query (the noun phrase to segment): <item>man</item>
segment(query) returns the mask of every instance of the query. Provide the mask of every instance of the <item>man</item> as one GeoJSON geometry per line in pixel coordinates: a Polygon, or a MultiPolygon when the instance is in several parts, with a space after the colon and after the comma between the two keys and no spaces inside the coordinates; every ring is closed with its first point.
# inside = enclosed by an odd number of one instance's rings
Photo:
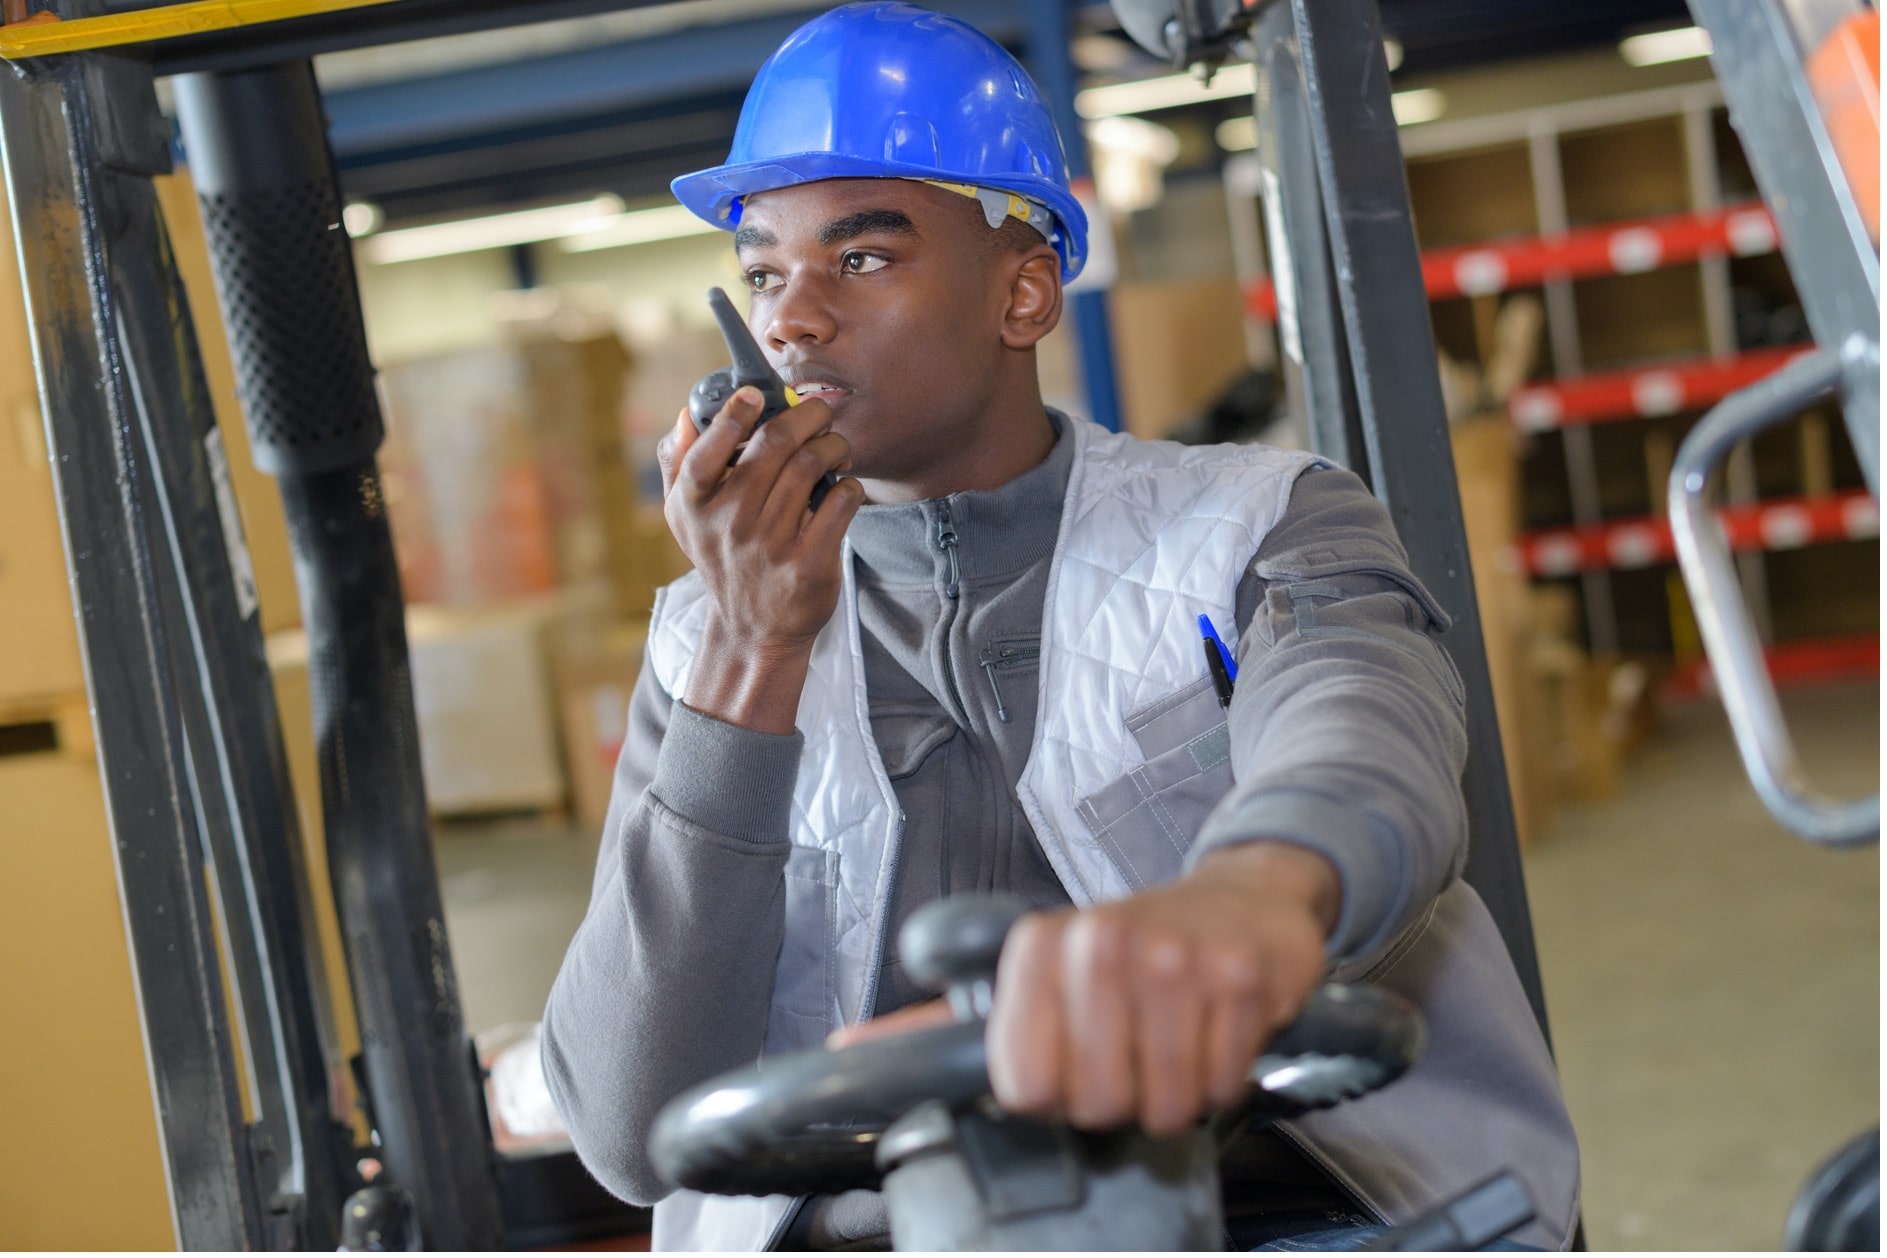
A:
{"type": "Polygon", "coordinates": [[[1062,284],[1081,269],[1086,229],[1048,113],[1020,65],[969,26],[903,4],[869,3],[825,13],[792,36],[754,80],[727,165],[675,181],[681,202],[734,233],[758,341],[805,401],[756,429],[757,397],[738,393],[698,436],[684,414],[662,450],[668,521],[697,570],[659,597],[590,904],[545,1013],[545,1071],[581,1156],[606,1187],[656,1207],[658,1246],[839,1248],[883,1237],[883,1209],[872,1193],[795,1202],[670,1194],[648,1165],[645,1137],[658,1107],[684,1088],[764,1054],[811,1046],[877,1014],[892,1028],[936,1017],[895,957],[896,927],[917,908],[951,892],[1005,890],[1036,906],[1005,947],[988,1034],[994,1095],[1008,1111],[1172,1134],[1239,1097],[1251,1059],[1329,972],[1403,991],[1427,1014],[1431,1047],[1411,1076],[1375,1096],[1235,1142],[1224,1168],[1234,1239],[1248,1244],[1406,1218],[1500,1168],[1522,1175],[1541,1215],[1522,1240],[1566,1246],[1577,1210],[1577,1154],[1546,1050],[1487,910],[1458,876],[1465,851],[1461,682],[1436,639],[1447,619],[1411,574],[1384,513],[1353,476],[1310,456],[1266,448],[1137,442],[1043,408],[1033,349],[1062,316],[1062,284]],[[1206,670],[1196,617],[1236,633],[1237,684],[1225,709],[1206,670]],[[814,511],[808,494],[827,472],[843,475],[814,511]]]}

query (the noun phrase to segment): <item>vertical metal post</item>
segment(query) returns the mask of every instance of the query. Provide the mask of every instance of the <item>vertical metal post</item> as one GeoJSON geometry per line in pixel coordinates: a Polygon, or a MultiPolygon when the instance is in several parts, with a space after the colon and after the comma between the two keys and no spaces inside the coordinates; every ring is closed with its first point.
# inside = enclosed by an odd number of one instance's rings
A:
{"type": "MultiPolygon", "coordinates": [[[[1258,207],[1263,190],[1261,171],[1256,153],[1235,155],[1223,165],[1222,176],[1235,272],[1243,306],[1245,294],[1270,277],[1264,242],[1265,230],[1258,207]]],[[[1243,321],[1248,363],[1252,368],[1267,369],[1275,367],[1277,354],[1271,325],[1255,317],[1247,306],[1243,321]]]]}
{"type": "MultiPolygon", "coordinates": [[[[1078,187],[1085,182],[1092,185],[1085,135],[1075,105],[1077,78],[1071,54],[1073,0],[1028,0],[1027,49],[1030,69],[1048,103],[1066,151],[1071,177],[1078,187]]],[[[1089,417],[1112,431],[1121,431],[1122,423],[1109,313],[1104,290],[1087,290],[1071,294],[1067,299],[1078,344],[1089,417]]],[[[1087,198],[1097,216],[1104,212],[1096,198],[1087,198]]],[[[1090,226],[1097,232],[1111,229],[1098,221],[1090,226]]]]}
{"type": "MultiPolygon", "coordinates": [[[[1692,207],[1696,210],[1718,209],[1722,203],[1717,148],[1708,104],[1692,103],[1681,116],[1692,207]]],[[[1721,255],[1699,259],[1708,348],[1711,355],[1724,358],[1736,352],[1729,260],[1721,255]]],[[[1766,641],[1773,637],[1764,554],[1758,551],[1737,555],[1736,566],[1759,638],[1766,641]]],[[[1725,461],[1727,501],[1734,504],[1753,504],[1759,495],[1751,442],[1740,442],[1725,461]]]]}
{"type": "Polygon", "coordinates": [[[371,1114],[391,1179],[413,1195],[422,1239],[430,1249],[498,1248],[503,1239],[488,1129],[447,942],[422,780],[401,593],[375,454],[384,433],[318,90],[309,62],[260,69],[181,76],[175,86],[186,147],[203,214],[256,463],[280,480],[310,646],[310,675],[331,871],[358,1014],[371,1114]]]}
{"type": "Polygon", "coordinates": [[[1547,1018],[1484,646],[1404,171],[1392,110],[1379,18],[1373,0],[1291,0],[1314,159],[1313,177],[1321,194],[1331,263],[1341,307],[1341,334],[1375,493],[1385,504],[1410,554],[1412,570],[1456,619],[1446,641],[1465,683],[1470,753],[1463,784],[1472,841],[1465,876],[1488,904],[1544,1033],[1547,1018]]]}
{"type": "Polygon", "coordinates": [[[1253,33],[1256,85],[1254,99],[1260,184],[1266,207],[1287,398],[1292,412],[1302,417],[1311,448],[1351,470],[1373,487],[1374,476],[1357,406],[1336,277],[1331,268],[1323,198],[1317,179],[1311,117],[1301,70],[1294,18],[1287,5],[1272,5],[1258,20],[1253,33]]]}
{"type": "Polygon", "coordinates": [[[188,746],[183,707],[195,678],[177,670],[183,652],[172,613],[181,598],[158,495],[149,424],[169,417],[140,415],[139,376],[152,366],[126,338],[124,291],[133,285],[182,305],[173,274],[161,263],[162,228],[151,177],[168,169],[169,155],[149,68],[123,57],[79,56],[33,66],[0,64],[0,131],[51,458],[97,742],[177,1241],[185,1249],[261,1248],[270,1240],[266,1206],[251,1160],[216,948],[214,911],[203,874],[204,841],[194,782],[206,749],[188,746]]]}
{"type": "MultiPolygon", "coordinates": [[[[1529,135],[1529,153],[1539,231],[1550,236],[1564,233],[1570,228],[1557,131],[1538,129],[1529,135]]],[[[1604,520],[1592,434],[1584,425],[1569,425],[1560,429],[1574,523],[1582,527],[1596,527],[1604,520]]],[[[1544,286],[1548,331],[1556,374],[1565,379],[1585,370],[1572,281],[1552,278],[1544,286]]],[[[1580,575],[1589,646],[1594,655],[1612,655],[1620,649],[1613,586],[1609,572],[1588,569],[1580,575]]]]}

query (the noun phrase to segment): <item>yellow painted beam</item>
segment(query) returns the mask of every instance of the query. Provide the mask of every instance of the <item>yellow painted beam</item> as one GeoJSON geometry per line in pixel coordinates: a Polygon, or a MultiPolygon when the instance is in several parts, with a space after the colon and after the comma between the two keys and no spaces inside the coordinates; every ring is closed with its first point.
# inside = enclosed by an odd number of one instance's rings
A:
{"type": "Polygon", "coordinates": [[[183,36],[389,3],[394,0],[195,0],[182,3],[123,13],[70,20],[36,21],[30,17],[25,23],[0,27],[0,59],[9,60],[151,42],[183,36]]]}

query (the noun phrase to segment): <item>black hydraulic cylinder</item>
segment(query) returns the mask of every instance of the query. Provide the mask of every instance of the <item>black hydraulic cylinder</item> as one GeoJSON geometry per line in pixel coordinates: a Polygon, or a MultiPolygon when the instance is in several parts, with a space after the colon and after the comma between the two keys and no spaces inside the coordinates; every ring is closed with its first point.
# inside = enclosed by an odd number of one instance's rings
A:
{"type": "Polygon", "coordinates": [[[186,151],[210,242],[218,295],[230,336],[243,408],[257,464],[280,481],[309,645],[311,689],[330,870],[360,1030],[369,1105],[389,1179],[412,1195],[421,1242],[431,1249],[490,1249],[503,1243],[495,1171],[480,1089],[457,995],[428,823],[399,579],[375,456],[383,432],[349,244],[344,228],[319,94],[308,62],[254,70],[179,76],[176,91],[186,151]]]}

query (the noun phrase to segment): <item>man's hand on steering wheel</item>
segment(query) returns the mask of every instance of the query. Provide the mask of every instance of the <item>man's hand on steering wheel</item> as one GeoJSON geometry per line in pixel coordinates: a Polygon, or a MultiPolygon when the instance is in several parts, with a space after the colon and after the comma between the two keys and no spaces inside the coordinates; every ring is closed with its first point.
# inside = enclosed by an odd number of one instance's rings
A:
{"type": "Polygon", "coordinates": [[[970,894],[944,899],[913,914],[899,931],[899,951],[912,978],[930,988],[949,987],[949,1002],[927,1001],[833,1035],[826,1048],[781,1054],[703,1083],[668,1102],[650,1132],[650,1156],[659,1173],[674,1186],[733,1195],[803,1194],[875,1187],[923,1142],[936,1108],[965,1115],[992,1098],[1012,1112],[1061,1117],[1077,1126],[1107,1130],[1137,1122],[1148,1133],[1181,1133],[1208,1108],[1240,1102],[1254,1058],[1263,1061],[1251,1104],[1266,1121],[1341,1104],[1393,1083],[1420,1057],[1424,1041],[1423,1019],[1407,1000],[1379,988],[1330,983],[1311,990],[1323,968],[1323,943],[1337,916],[1340,878],[1324,857],[1272,842],[1215,852],[1180,882],[1111,905],[1030,916],[1013,897],[970,894]],[[949,1008],[980,1009],[995,975],[991,1018],[956,1022],[949,1008]]]}
{"type": "Polygon", "coordinates": [[[1026,916],[1014,927],[1002,952],[987,1036],[990,1078],[995,1098],[1006,1112],[1062,1118],[1081,1128],[1106,1129],[1135,1121],[1152,1136],[1178,1135],[1210,1110],[1228,1106],[1244,1095],[1251,1063],[1275,1032],[1290,1022],[1324,976],[1324,944],[1337,919],[1341,886],[1334,865],[1307,849],[1283,843],[1255,842],[1215,851],[1181,880],[1107,905],[1026,916]]]}

